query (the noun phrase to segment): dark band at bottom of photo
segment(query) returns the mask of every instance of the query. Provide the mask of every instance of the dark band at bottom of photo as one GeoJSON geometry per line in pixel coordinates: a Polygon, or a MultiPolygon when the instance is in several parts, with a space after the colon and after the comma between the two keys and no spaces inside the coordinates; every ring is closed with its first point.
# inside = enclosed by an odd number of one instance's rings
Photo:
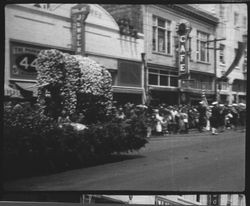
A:
{"type": "Polygon", "coordinates": [[[4,205],[5,206],[47,206],[53,205],[58,206],[80,206],[84,205],[91,206],[109,206],[107,205],[117,206],[128,205],[135,206],[146,205],[144,206],[157,205],[182,206],[186,205],[213,206],[246,206],[246,199],[244,194],[199,194],[177,195],[109,195],[91,194],[67,193],[63,194],[59,193],[52,193],[48,192],[44,193],[19,193],[11,192],[3,195],[0,202],[0,206],[4,205]]]}

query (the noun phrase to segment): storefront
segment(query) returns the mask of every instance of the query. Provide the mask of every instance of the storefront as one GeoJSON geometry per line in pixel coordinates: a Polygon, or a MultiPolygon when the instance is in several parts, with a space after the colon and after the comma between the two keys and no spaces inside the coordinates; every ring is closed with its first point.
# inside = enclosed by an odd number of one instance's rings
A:
{"type": "Polygon", "coordinates": [[[134,37],[121,34],[119,26],[110,14],[100,6],[96,4],[81,4],[80,7],[89,8],[89,13],[85,17],[84,23],[79,26],[79,22],[75,22],[72,13],[74,8],[79,7],[79,4],[62,4],[57,7],[55,3],[49,7],[38,7],[33,4],[15,4],[6,6],[5,10],[6,16],[5,29],[6,33],[5,48],[5,84],[19,91],[22,96],[29,100],[35,100],[37,95],[36,78],[37,56],[42,49],[55,49],[72,54],[81,54],[92,59],[109,70],[112,76],[114,97],[115,100],[124,102],[125,100],[138,103],[142,103],[143,85],[143,79],[141,54],[144,50],[143,35],[139,33],[134,37]],[[77,52],[80,49],[82,53],[77,52]]]}
{"type": "MultiPolygon", "coordinates": [[[[37,64],[37,56],[41,50],[46,49],[56,49],[54,47],[46,45],[47,46],[28,43],[18,40],[10,40],[10,72],[9,70],[10,76],[9,81],[7,85],[11,85],[15,89],[19,91],[21,95],[28,100],[32,100],[33,98],[37,96],[37,89],[36,84],[37,70],[36,72],[37,64]]],[[[73,54],[74,52],[71,50],[67,50],[59,48],[56,48],[61,51],[73,54]]]]}
{"type": "Polygon", "coordinates": [[[148,67],[148,81],[150,100],[151,104],[155,105],[163,103],[170,105],[178,104],[178,72],[176,68],[166,67],[158,67],[154,65],[149,64],[148,67]]]}

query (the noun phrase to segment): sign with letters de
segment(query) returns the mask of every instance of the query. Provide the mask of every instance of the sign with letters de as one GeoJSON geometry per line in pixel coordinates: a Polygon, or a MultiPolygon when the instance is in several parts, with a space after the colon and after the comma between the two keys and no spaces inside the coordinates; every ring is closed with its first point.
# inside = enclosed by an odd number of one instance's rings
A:
{"type": "Polygon", "coordinates": [[[85,42],[84,41],[85,37],[84,39],[85,32],[84,23],[88,15],[90,10],[90,5],[80,4],[75,6],[71,9],[72,28],[72,38],[73,42],[72,46],[75,53],[80,55],[84,55],[85,50],[84,47],[85,42]]]}

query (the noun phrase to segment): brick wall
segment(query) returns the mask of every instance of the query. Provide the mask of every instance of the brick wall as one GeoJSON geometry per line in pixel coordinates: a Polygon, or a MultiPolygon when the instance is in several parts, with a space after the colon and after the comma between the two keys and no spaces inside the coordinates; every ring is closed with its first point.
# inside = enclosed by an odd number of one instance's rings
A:
{"type": "Polygon", "coordinates": [[[142,33],[143,29],[143,24],[142,11],[142,7],[141,5],[123,4],[116,4],[118,5],[112,4],[99,4],[110,13],[116,21],[120,18],[126,18],[130,19],[131,25],[135,28],[140,32],[142,33]]]}

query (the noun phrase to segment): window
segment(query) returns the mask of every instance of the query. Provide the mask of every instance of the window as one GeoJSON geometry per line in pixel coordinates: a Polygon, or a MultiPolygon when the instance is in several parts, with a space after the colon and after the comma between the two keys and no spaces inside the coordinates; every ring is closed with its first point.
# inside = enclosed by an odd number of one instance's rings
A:
{"type": "Polygon", "coordinates": [[[196,197],[196,201],[199,202],[200,202],[200,195],[197,195],[196,197]]]}
{"type": "Polygon", "coordinates": [[[153,16],[153,23],[152,46],[152,50],[158,52],[162,53],[171,54],[171,29],[170,31],[171,22],[157,17],[153,16]]]}
{"type": "Polygon", "coordinates": [[[234,25],[237,26],[238,24],[239,14],[236,12],[234,12],[234,25]]]}
{"type": "Polygon", "coordinates": [[[192,39],[190,36],[188,39],[188,49],[190,61],[193,61],[192,56],[192,39]]]}
{"type": "MultiPolygon", "coordinates": [[[[235,50],[235,56],[234,59],[236,57],[238,52],[238,48],[235,48],[234,52],[235,50]]],[[[235,69],[236,67],[238,70],[239,66],[239,63],[235,65],[235,69]]]]}
{"type": "Polygon", "coordinates": [[[178,72],[176,72],[154,69],[149,69],[149,85],[162,86],[178,87],[178,72]]]}
{"type": "Polygon", "coordinates": [[[218,51],[220,51],[219,55],[219,59],[221,64],[225,64],[225,60],[224,57],[225,59],[224,55],[225,49],[225,45],[221,44],[220,45],[220,50],[218,51]]]}
{"type": "Polygon", "coordinates": [[[243,67],[243,71],[244,73],[247,72],[247,51],[245,51],[244,54],[244,58],[243,67]]]}
{"type": "Polygon", "coordinates": [[[141,85],[141,64],[136,62],[121,60],[119,60],[118,65],[118,70],[117,85],[120,86],[125,86],[140,87],[141,85]]]}
{"type": "Polygon", "coordinates": [[[231,194],[228,194],[227,197],[227,206],[231,206],[232,202],[232,198],[231,194]]]}
{"type": "Polygon", "coordinates": [[[197,60],[200,61],[205,62],[209,62],[209,52],[208,47],[209,43],[207,42],[209,38],[209,35],[203,32],[197,31],[197,60]]]}
{"type": "Polygon", "coordinates": [[[219,15],[221,19],[224,19],[225,17],[225,9],[224,5],[220,4],[219,11],[219,15]]]}
{"type": "Polygon", "coordinates": [[[244,15],[243,20],[243,28],[247,28],[247,19],[244,15]]]}

